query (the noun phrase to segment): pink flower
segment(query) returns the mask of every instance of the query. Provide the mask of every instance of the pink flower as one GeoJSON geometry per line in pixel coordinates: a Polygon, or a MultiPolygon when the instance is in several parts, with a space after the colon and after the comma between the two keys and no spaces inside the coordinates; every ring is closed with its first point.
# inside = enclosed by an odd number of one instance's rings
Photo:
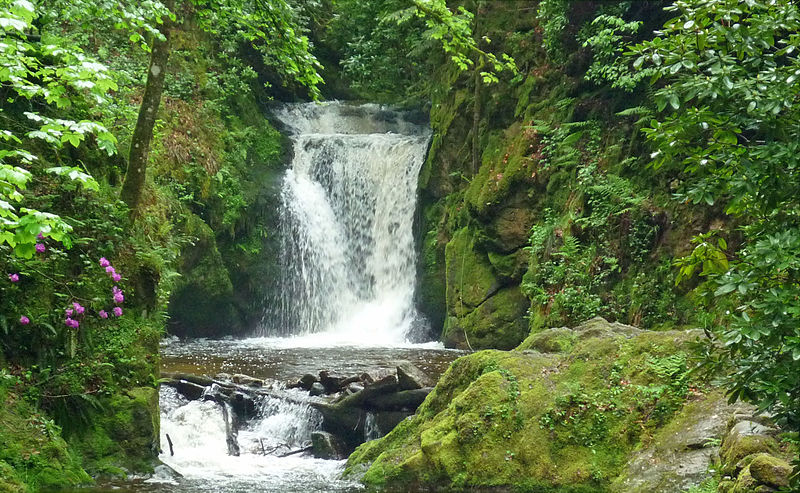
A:
{"type": "Polygon", "coordinates": [[[69,308],[65,310],[65,314],[68,318],[72,317],[73,313],[74,313],[73,309],[69,308]]]}
{"type": "Polygon", "coordinates": [[[30,323],[30,319],[26,316],[24,316],[24,315],[20,317],[19,322],[22,325],[26,325],[30,323]]]}
{"type": "Polygon", "coordinates": [[[19,281],[19,275],[16,273],[11,273],[13,274],[9,274],[9,278],[12,283],[15,283],[19,281]]]}
{"type": "Polygon", "coordinates": [[[83,306],[76,302],[73,302],[73,306],[77,314],[80,315],[84,313],[85,309],[83,306]]]}
{"type": "Polygon", "coordinates": [[[99,261],[99,265],[102,267],[108,267],[110,266],[110,262],[104,257],[101,257],[99,261]]]}
{"type": "Polygon", "coordinates": [[[111,275],[113,282],[119,282],[121,279],[121,275],[115,273],[111,275]]]}
{"type": "Polygon", "coordinates": [[[113,266],[109,265],[105,268],[107,274],[114,274],[115,272],[115,270],[113,266]]]}
{"type": "Polygon", "coordinates": [[[44,253],[46,249],[45,245],[41,243],[37,243],[35,246],[35,249],[37,253],[44,253]]]}
{"type": "Polygon", "coordinates": [[[73,319],[69,317],[67,317],[65,321],[65,325],[68,327],[73,328],[77,328],[81,325],[78,321],[73,319]]]}
{"type": "Polygon", "coordinates": [[[108,317],[108,313],[104,310],[100,310],[98,313],[99,317],[103,319],[107,319],[108,317]]]}
{"type": "Polygon", "coordinates": [[[120,287],[119,289],[116,285],[112,287],[112,293],[114,294],[119,293],[121,292],[120,287]]]}
{"type": "Polygon", "coordinates": [[[115,304],[120,304],[124,302],[124,297],[122,292],[120,291],[119,291],[113,294],[113,300],[115,304]]]}
{"type": "Polygon", "coordinates": [[[38,232],[37,239],[41,240],[44,239],[44,235],[40,232],[39,234],[38,232]]]}
{"type": "Polygon", "coordinates": [[[118,307],[114,307],[113,310],[113,314],[117,317],[118,317],[122,316],[123,313],[122,308],[118,307]]]}

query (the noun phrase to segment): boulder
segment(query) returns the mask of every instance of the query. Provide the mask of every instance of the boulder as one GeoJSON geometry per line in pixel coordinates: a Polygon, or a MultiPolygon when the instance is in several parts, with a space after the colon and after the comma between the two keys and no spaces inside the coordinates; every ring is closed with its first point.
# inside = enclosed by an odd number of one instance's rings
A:
{"type": "Polygon", "coordinates": [[[171,380],[164,382],[164,384],[174,388],[184,397],[190,400],[196,400],[202,397],[207,387],[182,379],[177,379],[175,380],[171,380]]]}
{"type": "Polygon", "coordinates": [[[313,396],[320,396],[324,394],[326,390],[324,386],[320,382],[317,382],[313,383],[309,391],[310,395],[313,396]]]}
{"type": "Polygon", "coordinates": [[[430,385],[430,380],[424,372],[410,362],[404,361],[397,365],[396,369],[399,386],[401,390],[409,390],[420,389],[430,385]]]}
{"type": "Polygon", "coordinates": [[[332,372],[326,371],[319,371],[319,380],[324,388],[326,393],[330,394],[338,392],[341,390],[347,377],[342,376],[332,372]]]}
{"type": "Polygon", "coordinates": [[[421,389],[405,390],[397,392],[375,396],[365,402],[365,407],[372,411],[406,411],[410,413],[416,410],[422,403],[432,390],[432,387],[419,388],[421,389]]]}
{"type": "Polygon", "coordinates": [[[344,451],[344,447],[335,435],[324,431],[316,431],[311,434],[312,450],[314,457],[329,460],[340,460],[347,457],[344,451]]]}
{"type": "Polygon", "coordinates": [[[782,459],[763,453],[753,456],[749,466],[750,474],[754,480],[761,484],[775,488],[780,488],[787,487],[789,483],[788,479],[792,471],[791,465],[782,459]]]}

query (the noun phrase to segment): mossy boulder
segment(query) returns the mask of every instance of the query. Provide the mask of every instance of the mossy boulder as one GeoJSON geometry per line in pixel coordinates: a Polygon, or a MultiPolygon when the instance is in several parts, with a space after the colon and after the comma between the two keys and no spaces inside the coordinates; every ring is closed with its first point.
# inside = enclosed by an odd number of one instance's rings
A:
{"type": "Polygon", "coordinates": [[[449,346],[464,346],[465,344],[474,349],[488,348],[511,349],[517,346],[527,333],[527,325],[524,319],[529,303],[527,299],[520,290],[518,286],[511,286],[500,290],[482,303],[478,307],[461,318],[450,317],[447,321],[443,336],[444,343],[449,346]]]}
{"type": "Polygon", "coordinates": [[[149,387],[138,387],[100,401],[98,408],[89,411],[89,426],[79,430],[67,437],[70,443],[80,454],[87,470],[94,475],[124,476],[132,472],[152,472],[158,454],[159,426],[158,389],[149,387]]]}
{"type": "Polygon", "coordinates": [[[761,453],[752,458],[749,466],[749,470],[752,477],[761,484],[771,487],[780,488],[788,486],[788,479],[792,471],[791,465],[782,459],[765,453],[761,453]]]}
{"type": "Polygon", "coordinates": [[[14,394],[5,392],[0,387],[0,491],[16,492],[33,491],[71,487],[91,483],[91,477],[82,469],[78,459],[61,436],[61,430],[50,420],[33,407],[14,394]]]}
{"type": "Polygon", "coordinates": [[[477,307],[499,289],[500,283],[493,270],[487,254],[476,246],[476,239],[480,233],[473,229],[465,227],[456,232],[446,247],[447,297],[448,314],[460,317],[477,307]]]}
{"type": "Polygon", "coordinates": [[[400,492],[420,487],[428,489],[501,488],[522,491],[592,492],[607,491],[628,462],[631,452],[647,437],[671,422],[688,397],[688,345],[697,335],[690,332],[642,332],[628,337],[609,331],[578,340],[568,352],[555,353],[484,350],[455,360],[414,416],[404,421],[384,438],[361,445],[349,458],[345,476],[360,477],[367,485],[400,492]]]}

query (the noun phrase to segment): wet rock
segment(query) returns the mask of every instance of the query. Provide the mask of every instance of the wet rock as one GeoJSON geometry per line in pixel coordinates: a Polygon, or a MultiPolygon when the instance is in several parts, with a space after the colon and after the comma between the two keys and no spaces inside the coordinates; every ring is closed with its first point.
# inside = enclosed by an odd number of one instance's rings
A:
{"type": "Polygon", "coordinates": [[[256,405],[253,396],[240,391],[236,391],[230,396],[229,401],[232,408],[239,420],[246,420],[251,419],[256,416],[256,405]]]}
{"type": "Polygon", "coordinates": [[[409,390],[420,389],[429,386],[431,383],[427,375],[417,367],[408,361],[405,361],[398,364],[396,368],[399,386],[401,390],[409,390]]]}
{"type": "Polygon", "coordinates": [[[374,411],[404,411],[413,412],[420,406],[427,396],[432,391],[432,387],[419,388],[421,389],[405,390],[387,394],[379,395],[367,400],[365,403],[368,408],[374,411]]]}
{"type": "Polygon", "coordinates": [[[345,449],[343,445],[335,435],[324,431],[316,431],[311,434],[312,446],[312,454],[317,458],[331,460],[340,460],[346,457],[345,449]]]}
{"type": "Polygon", "coordinates": [[[318,382],[314,382],[316,383],[313,383],[309,391],[310,395],[313,396],[320,396],[324,394],[325,394],[325,388],[322,383],[318,382]]]}
{"type": "Polygon", "coordinates": [[[312,374],[304,374],[298,382],[300,387],[308,391],[310,391],[314,383],[318,381],[316,376],[312,374]]]}
{"type": "Polygon", "coordinates": [[[324,388],[326,393],[330,394],[338,392],[342,389],[343,383],[347,378],[332,372],[326,371],[320,371],[319,374],[319,380],[324,388]]]}
{"type": "Polygon", "coordinates": [[[264,383],[263,380],[252,377],[247,375],[241,374],[234,374],[232,378],[233,382],[237,384],[255,387],[262,387],[264,383]]]}
{"type": "Polygon", "coordinates": [[[211,386],[214,382],[214,380],[206,376],[196,375],[192,374],[178,373],[162,373],[162,378],[170,378],[174,380],[183,380],[205,387],[211,386]]]}
{"type": "Polygon", "coordinates": [[[354,394],[363,390],[365,387],[362,385],[354,382],[349,384],[346,389],[350,394],[354,394]]]}
{"type": "Polygon", "coordinates": [[[207,387],[182,379],[177,379],[164,382],[164,384],[174,388],[184,397],[190,400],[196,400],[202,397],[207,387]]]}
{"type": "Polygon", "coordinates": [[[360,381],[364,383],[365,384],[369,384],[373,383],[375,379],[374,380],[373,376],[366,372],[360,375],[360,381]]]}

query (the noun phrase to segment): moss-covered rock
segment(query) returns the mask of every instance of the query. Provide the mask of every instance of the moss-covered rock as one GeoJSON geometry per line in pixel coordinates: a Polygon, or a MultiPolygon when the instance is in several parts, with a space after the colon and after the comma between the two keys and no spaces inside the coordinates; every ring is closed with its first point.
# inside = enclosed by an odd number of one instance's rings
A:
{"type": "Polygon", "coordinates": [[[92,482],[91,478],[82,468],[78,459],[61,436],[61,430],[49,419],[16,395],[0,389],[0,491],[19,492],[70,487],[92,482]]]}
{"type": "Polygon", "coordinates": [[[684,332],[642,332],[632,336],[619,335],[610,330],[582,338],[574,337],[574,346],[567,352],[554,353],[482,351],[454,361],[413,418],[405,421],[384,438],[361,445],[349,458],[345,475],[363,475],[364,483],[397,491],[415,487],[436,488],[498,487],[526,491],[605,491],[624,468],[632,450],[661,427],[671,422],[688,395],[687,343],[697,335],[684,332]]]}
{"type": "Polygon", "coordinates": [[[150,387],[139,387],[100,401],[100,407],[89,412],[89,426],[78,430],[68,437],[70,444],[78,451],[88,471],[95,475],[124,476],[131,472],[152,472],[158,453],[159,426],[158,390],[150,387]]]}
{"type": "Polygon", "coordinates": [[[761,453],[752,458],[749,467],[750,473],[753,478],[760,483],[770,487],[779,488],[785,487],[789,484],[788,479],[792,471],[791,465],[787,462],[780,458],[769,455],[770,454],[761,453]]]}
{"type": "Polygon", "coordinates": [[[452,317],[448,319],[443,335],[443,341],[450,346],[463,346],[462,341],[474,349],[488,348],[511,349],[517,346],[527,333],[527,325],[524,318],[528,305],[528,301],[517,286],[511,286],[500,290],[482,303],[475,309],[460,318],[452,317]]]}

